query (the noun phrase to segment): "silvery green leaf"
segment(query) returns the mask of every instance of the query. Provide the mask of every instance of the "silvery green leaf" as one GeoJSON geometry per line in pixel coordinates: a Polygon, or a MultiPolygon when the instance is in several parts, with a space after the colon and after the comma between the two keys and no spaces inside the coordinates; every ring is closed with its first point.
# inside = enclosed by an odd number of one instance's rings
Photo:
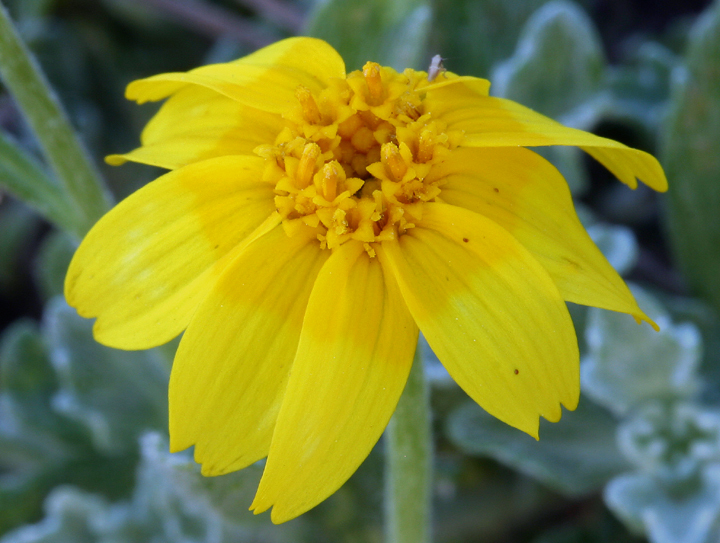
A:
{"type": "Polygon", "coordinates": [[[51,362],[57,374],[59,387],[52,401],[55,410],[86,427],[90,432],[95,448],[110,454],[118,454],[136,447],[137,436],[147,429],[166,427],[167,413],[167,389],[168,373],[161,357],[153,351],[123,351],[102,346],[92,338],[92,321],[82,318],[59,297],[49,302],[44,315],[43,326],[47,339],[51,362]]]}
{"type": "Polygon", "coordinates": [[[664,298],[664,302],[676,320],[693,322],[702,334],[704,355],[700,370],[702,385],[701,399],[709,404],[720,404],[720,317],[714,310],[712,306],[696,298],[668,296],[664,298]]]}
{"type": "Polygon", "coordinates": [[[583,152],[577,148],[573,147],[553,146],[541,147],[532,148],[535,152],[543,157],[553,164],[563,176],[567,182],[573,196],[577,197],[582,196],[589,184],[586,166],[584,162],[585,157],[583,152]]]}
{"type": "Polygon", "coordinates": [[[6,189],[13,195],[27,204],[46,218],[62,227],[69,227],[73,225],[72,214],[74,209],[55,181],[47,174],[44,167],[33,157],[23,149],[0,129],[0,186],[6,189]]]}
{"type": "Polygon", "coordinates": [[[99,543],[96,533],[92,525],[92,520],[102,516],[107,511],[107,505],[103,499],[72,487],[58,487],[49,494],[45,503],[45,518],[38,523],[21,527],[7,534],[0,539],[0,543],[99,543]]]}
{"type": "Polygon", "coordinates": [[[608,82],[610,102],[604,112],[604,118],[619,121],[641,129],[645,137],[654,138],[665,117],[670,89],[671,72],[678,66],[679,60],[673,52],[657,42],[649,41],[641,44],[621,65],[610,67],[608,71],[608,82]]]}
{"type": "Polygon", "coordinates": [[[405,70],[408,66],[427,71],[428,67],[422,64],[428,37],[429,30],[432,19],[432,11],[429,3],[423,2],[407,13],[402,20],[391,29],[387,31],[382,44],[382,48],[378,55],[384,58],[383,62],[399,71],[405,70]]]}
{"type": "Polygon", "coordinates": [[[716,74],[720,60],[720,3],[714,2],[696,22],[689,36],[686,64],[674,72],[669,114],[663,136],[662,158],[670,183],[666,207],[671,241],[678,262],[692,288],[715,306],[716,310],[720,308],[720,254],[720,183],[720,106],[720,77],[716,74]]]}
{"type": "Polygon", "coordinates": [[[633,413],[631,417],[623,421],[618,430],[618,445],[623,454],[642,471],[651,472],[658,478],[670,484],[682,483],[696,477],[703,464],[720,461],[720,411],[706,408],[694,403],[650,401],[644,404],[633,413]]]}
{"type": "Polygon", "coordinates": [[[54,371],[49,361],[44,341],[36,324],[29,320],[22,320],[15,323],[5,330],[0,341],[0,391],[14,419],[25,419],[28,424],[44,424],[52,415],[49,397],[57,388],[57,382],[54,371]]]}
{"type": "Polygon", "coordinates": [[[366,61],[373,61],[390,66],[400,71],[408,67],[415,68],[424,68],[420,64],[423,60],[431,16],[431,8],[428,0],[368,0],[360,3],[355,0],[324,0],[317,3],[315,10],[311,13],[306,34],[326,40],[339,52],[345,61],[348,71],[361,68],[366,61]]]}
{"type": "Polygon", "coordinates": [[[135,490],[130,501],[114,506],[111,512],[97,520],[96,525],[104,543],[123,543],[127,541],[151,541],[159,543],[192,542],[222,543],[223,523],[218,513],[211,507],[207,497],[188,484],[188,478],[197,486],[198,470],[187,454],[170,455],[167,440],[156,433],[147,433],[140,439],[141,461],[138,467],[135,490]]]}
{"type": "MultiPolygon", "coordinates": [[[[437,467],[452,469],[452,457],[444,450],[441,462],[436,462],[436,476],[433,517],[434,531],[438,535],[437,542],[452,542],[509,541],[508,534],[515,534],[520,519],[533,518],[539,511],[560,509],[566,501],[544,486],[518,473],[503,473],[487,463],[481,468],[477,462],[469,462],[460,455],[453,462],[460,471],[452,478],[443,475],[437,467]]],[[[368,542],[381,540],[367,538],[368,542]]]]}
{"type": "Polygon", "coordinates": [[[433,5],[434,14],[432,27],[431,48],[432,54],[438,54],[447,59],[446,65],[450,71],[487,78],[494,64],[512,54],[523,25],[534,12],[549,0],[527,0],[519,1],[497,0],[434,0],[433,5]]]}
{"type": "Polygon", "coordinates": [[[720,464],[707,465],[695,485],[682,489],[669,489],[660,481],[645,473],[637,473],[622,475],[611,481],[605,489],[604,497],[608,507],[620,517],[628,527],[638,533],[645,533],[652,543],[715,543],[720,537],[719,523],[720,517],[720,464]]]}
{"type": "Polygon", "coordinates": [[[492,77],[494,94],[517,101],[546,115],[556,117],[567,113],[587,100],[599,89],[605,68],[605,62],[601,40],[591,20],[577,4],[562,0],[553,0],[536,11],[527,22],[520,36],[515,53],[512,57],[495,67],[492,77]]]}
{"type": "Polygon", "coordinates": [[[595,224],[599,223],[599,220],[596,214],[591,208],[579,201],[575,203],[575,210],[581,223],[586,229],[595,224]]]}
{"type": "Polygon", "coordinates": [[[260,467],[251,467],[225,477],[206,478],[201,475],[199,467],[188,453],[169,454],[167,438],[151,431],[140,438],[140,461],[137,468],[136,485],[130,498],[110,504],[103,498],[73,487],[59,487],[50,494],[45,503],[46,517],[36,524],[25,526],[0,539],[0,543],[149,543],[234,543],[238,541],[264,543],[296,543],[303,532],[297,529],[304,525],[302,519],[282,526],[273,526],[267,518],[255,517],[247,509],[260,477],[260,467]]]}
{"type": "Polygon", "coordinates": [[[168,439],[156,432],[149,432],[140,438],[141,461],[138,466],[136,487],[130,500],[113,506],[109,512],[94,522],[102,543],[127,543],[131,541],[161,543],[195,542],[212,543],[231,543],[238,541],[273,543],[287,543],[297,541],[298,522],[302,526],[302,520],[280,526],[273,526],[267,518],[254,516],[248,509],[260,478],[261,468],[253,465],[238,472],[219,477],[203,477],[198,466],[187,453],[168,453],[168,439]]]}
{"type": "Polygon", "coordinates": [[[128,458],[112,460],[98,456],[90,446],[88,433],[80,426],[55,411],[52,405],[52,397],[56,394],[58,385],[55,372],[50,363],[44,340],[36,324],[30,321],[19,321],[4,331],[0,347],[0,534],[39,514],[44,496],[57,484],[71,482],[94,488],[101,487],[110,494],[121,492],[126,481],[128,458]]]}
{"type": "Polygon", "coordinates": [[[564,411],[560,423],[550,423],[541,418],[539,441],[507,425],[486,413],[474,403],[468,403],[452,414],[448,422],[447,432],[450,440],[464,452],[476,455],[489,456],[542,482],[568,495],[582,495],[599,489],[612,477],[628,469],[629,465],[618,452],[615,439],[616,422],[610,414],[586,399],[581,399],[579,406],[575,412],[564,411]]]}
{"type": "MultiPolygon", "coordinates": [[[[580,6],[565,0],[554,0],[542,6],[529,18],[520,36],[514,55],[503,62],[496,65],[491,77],[493,94],[514,100],[575,128],[590,129],[600,115],[600,110],[594,107],[591,98],[599,91],[605,69],[605,61],[601,40],[592,22],[580,6]]],[[[573,147],[551,147],[535,149],[555,165],[567,180],[574,194],[580,193],[587,184],[587,175],[582,152],[573,147]]]]}
{"type": "Polygon", "coordinates": [[[639,251],[637,241],[631,229],[623,226],[598,223],[587,228],[587,232],[606,258],[619,274],[623,275],[631,271],[637,262],[639,251]]]}
{"type": "Polygon", "coordinates": [[[585,335],[588,351],[581,364],[581,378],[584,392],[601,404],[619,415],[624,415],[634,406],[651,399],[691,398],[697,393],[699,386],[697,371],[702,355],[701,337],[696,327],[689,323],[674,324],[668,314],[653,297],[638,287],[632,287],[632,291],[639,305],[661,328],[657,333],[647,324],[637,325],[630,316],[595,308],[590,308],[585,335]]]}
{"type": "Polygon", "coordinates": [[[49,461],[55,462],[72,455],[71,448],[63,438],[76,434],[71,424],[53,411],[50,400],[57,388],[55,373],[49,361],[44,341],[36,324],[29,320],[16,322],[5,330],[0,340],[0,465],[4,471],[18,475],[36,471],[49,461]]]}

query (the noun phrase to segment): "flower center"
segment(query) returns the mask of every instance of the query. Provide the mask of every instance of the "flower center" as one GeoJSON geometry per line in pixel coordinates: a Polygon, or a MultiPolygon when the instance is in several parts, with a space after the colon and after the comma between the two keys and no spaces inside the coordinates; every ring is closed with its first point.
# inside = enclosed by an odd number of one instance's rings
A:
{"type": "Polygon", "coordinates": [[[363,242],[368,253],[374,257],[373,243],[393,239],[409,230],[421,219],[423,203],[434,200],[440,193],[440,181],[426,181],[432,166],[441,162],[460,143],[462,133],[445,132],[445,124],[423,109],[424,88],[429,84],[426,73],[407,70],[402,74],[369,61],[361,71],[352,72],[344,79],[335,79],[317,95],[301,85],[296,91],[297,105],[283,116],[287,123],[272,145],[260,145],[254,152],[266,159],[265,180],[275,185],[275,203],[288,236],[305,227],[317,228],[321,248],[334,249],[352,239],[363,242]]]}

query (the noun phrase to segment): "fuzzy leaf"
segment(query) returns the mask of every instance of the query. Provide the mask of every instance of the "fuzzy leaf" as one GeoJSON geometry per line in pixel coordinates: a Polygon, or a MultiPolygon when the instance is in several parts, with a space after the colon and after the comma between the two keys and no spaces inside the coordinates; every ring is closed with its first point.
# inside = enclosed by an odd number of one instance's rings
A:
{"type": "Polygon", "coordinates": [[[493,65],[511,55],[523,26],[533,12],[549,0],[538,0],[510,1],[505,0],[433,0],[434,17],[431,41],[431,51],[447,59],[446,65],[451,72],[488,78],[493,65]]]}
{"type": "Polygon", "coordinates": [[[585,335],[588,351],[582,362],[581,377],[584,392],[618,415],[624,415],[633,407],[647,400],[662,399],[691,398],[699,391],[697,371],[702,357],[702,342],[698,329],[691,323],[674,324],[667,313],[655,299],[643,290],[635,287],[631,289],[643,311],[659,325],[661,331],[655,332],[649,325],[638,325],[627,316],[595,308],[590,308],[585,335]]]}
{"type": "Polygon", "coordinates": [[[106,508],[104,500],[71,487],[58,487],[48,497],[45,503],[46,518],[38,524],[24,526],[7,534],[0,539],[0,543],[97,543],[92,524],[92,520],[96,519],[106,508]]]}
{"type": "Polygon", "coordinates": [[[540,437],[537,441],[492,417],[475,404],[467,403],[450,416],[447,429],[449,437],[463,452],[474,455],[489,456],[542,482],[568,495],[583,495],[599,489],[612,477],[628,469],[629,465],[621,456],[615,444],[616,423],[612,416],[586,399],[582,399],[575,412],[564,411],[560,422],[553,424],[541,419],[540,437]]]}
{"type": "Polygon", "coordinates": [[[670,113],[666,127],[662,156],[670,184],[667,212],[673,248],[678,261],[693,289],[720,309],[720,223],[720,185],[717,181],[720,177],[720,104],[720,3],[715,2],[699,19],[693,28],[689,40],[686,69],[677,72],[671,98],[670,113]]]}
{"type": "Polygon", "coordinates": [[[631,229],[623,226],[613,225],[601,223],[597,223],[587,228],[588,233],[592,239],[616,271],[622,276],[632,270],[636,263],[639,255],[639,248],[635,237],[631,229]]]}
{"type": "Polygon", "coordinates": [[[653,142],[662,126],[667,110],[667,103],[670,93],[671,73],[678,67],[679,59],[674,53],[661,44],[652,41],[648,41],[639,45],[621,65],[609,67],[608,74],[609,99],[603,112],[603,118],[620,122],[640,129],[646,141],[653,142]]]}
{"type": "Polygon", "coordinates": [[[682,492],[672,492],[659,481],[646,473],[638,473],[622,475],[609,483],[605,490],[604,496],[607,504],[631,529],[638,533],[646,533],[651,543],[708,543],[717,541],[720,536],[718,521],[720,517],[720,466],[716,464],[707,467],[697,485],[682,492]]]}
{"type": "MultiPolygon", "coordinates": [[[[605,60],[600,38],[591,20],[579,6],[565,0],[553,0],[540,8],[531,16],[524,27],[513,56],[496,66],[491,77],[493,94],[514,100],[551,117],[560,119],[563,123],[573,127],[586,130],[591,129],[600,112],[589,99],[599,90],[605,70],[605,60]]],[[[536,150],[555,164],[567,180],[574,194],[580,193],[588,183],[582,154],[578,149],[565,147],[554,147],[536,150]]]]}
{"type": "Polygon", "coordinates": [[[311,15],[307,28],[307,34],[327,41],[339,52],[345,61],[347,71],[360,69],[366,61],[374,61],[401,71],[408,67],[421,68],[431,19],[431,10],[429,0],[368,0],[364,2],[353,0],[329,0],[319,3],[311,15]]]}
{"type": "Polygon", "coordinates": [[[50,221],[55,222],[58,226],[65,227],[72,225],[71,217],[73,212],[72,207],[57,184],[45,171],[42,165],[33,157],[26,152],[6,134],[0,130],[0,186],[5,188],[16,197],[22,200],[50,221]]]}
{"type": "Polygon", "coordinates": [[[567,113],[584,102],[600,88],[605,68],[605,61],[600,38],[591,20],[579,6],[566,0],[553,0],[537,10],[527,22],[522,32],[513,56],[495,67],[492,78],[494,94],[517,101],[551,117],[557,117],[567,113]]]}
{"type": "Polygon", "coordinates": [[[618,445],[625,457],[643,471],[650,471],[670,485],[682,484],[696,477],[701,466],[707,463],[720,461],[720,411],[702,408],[699,404],[688,402],[671,402],[651,401],[644,404],[633,413],[631,417],[622,422],[618,430],[618,445]]]}
{"type": "Polygon", "coordinates": [[[93,339],[91,331],[92,322],[82,318],[61,299],[55,298],[47,306],[43,325],[48,341],[51,361],[58,375],[59,390],[53,400],[53,405],[57,411],[87,427],[91,433],[94,445],[99,450],[115,454],[135,448],[137,436],[146,429],[167,427],[167,386],[168,374],[160,356],[153,351],[134,352],[117,350],[102,346],[93,339]]]}

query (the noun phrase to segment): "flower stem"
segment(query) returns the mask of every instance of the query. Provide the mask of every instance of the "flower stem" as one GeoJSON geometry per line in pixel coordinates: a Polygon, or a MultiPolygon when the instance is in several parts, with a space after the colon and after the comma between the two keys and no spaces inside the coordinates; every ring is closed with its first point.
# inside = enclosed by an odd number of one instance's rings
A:
{"type": "Polygon", "coordinates": [[[110,207],[111,199],[98,173],[78,139],[56,96],[51,89],[36,61],[22,41],[13,24],[5,7],[0,3],[0,76],[25,116],[45,154],[46,159],[57,176],[67,200],[73,209],[77,225],[73,234],[83,234],[110,207]]]}
{"type": "Polygon", "coordinates": [[[385,493],[386,539],[387,543],[431,543],[432,442],[429,400],[429,389],[423,369],[422,358],[419,347],[416,352],[406,387],[386,431],[386,472],[385,493]]]}

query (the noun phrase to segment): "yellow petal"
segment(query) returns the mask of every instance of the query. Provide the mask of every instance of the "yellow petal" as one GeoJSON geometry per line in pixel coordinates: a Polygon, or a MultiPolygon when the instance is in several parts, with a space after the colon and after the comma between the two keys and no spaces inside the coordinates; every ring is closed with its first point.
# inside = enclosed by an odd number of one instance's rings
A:
{"type": "Polygon", "coordinates": [[[560,402],[571,410],[576,407],[579,395],[579,355],[573,325],[564,302],[547,272],[518,241],[491,220],[461,208],[445,204],[429,203],[424,206],[422,221],[395,242],[384,242],[378,252],[381,263],[397,277],[400,290],[412,315],[431,346],[456,382],[484,409],[501,420],[537,438],[540,415],[555,422],[561,417],[560,402]]]}
{"type": "Polygon", "coordinates": [[[425,104],[426,111],[448,123],[447,129],[464,131],[463,146],[484,147],[498,147],[563,145],[581,147],[604,165],[624,183],[633,188],[637,186],[636,177],[655,190],[667,191],[667,181],[661,166],[653,156],[645,152],[630,148],[618,142],[565,126],[515,102],[504,99],[484,96],[462,85],[452,85],[428,92],[425,104]]]}
{"type": "Polygon", "coordinates": [[[421,88],[423,92],[434,90],[445,87],[455,85],[463,85],[467,89],[469,89],[483,96],[488,96],[490,87],[490,81],[484,79],[471,76],[460,76],[446,71],[446,77],[442,79],[438,79],[421,88]]]}
{"type": "Polygon", "coordinates": [[[218,156],[243,154],[251,155],[258,145],[273,142],[284,125],[280,116],[247,107],[214,91],[193,85],[181,90],[169,98],[144,129],[141,138],[141,147],[123,155],[110,155],[106,160],[113,165],[119,165],[128,160],[170,169],[175,169],[191,163],[218,156]]]}
{"type": "Polygon", "coordinates": [[[316,505],[338,489],[354,472],[376,443],[392,415],[409,373],[418,333],[392,278],[383,273],[377,259],[370,259],[359,242],[348,242],[336,250],[321,271],[310,298],[296,358],[278,419],[264,474],[252,507],[257,514],[273,507],[272,520],[277,523],[292,519],[316,505]]]}
{"type": "MultiPolygon", "coordinates": [[[[65,294],[68,301],[84,317],[98,317],[93,330],[96,338],[102,344],[125,349],[144,349],[164,343],[178,335],[187,325],[198,304],[207,293],[230,256],[274,211],[272,186],[260,181],[265,161],[258,157],[223,157],[194,164],[166,174],[133,194],[104,216],[88,233],[73,258],[66,277],[65,294]]],[[[279,218],[273,217],[270,225],[279,223],[279,218]]]]}
{"type": "Polygon", "coordinates": [[[320,250],[313,231],[306,235],[302,231],[290,238],[280,226],[253,243],[229,265],[198,309],[183,337],[172,368],[169,393],[171,451],[178,451],[195,444],[195,460],[201,464],[203,475],[218,475],[242,468],[266,456],[300,335],[304,314],[313,284],[330,251],[320,250]]]}
{"type": "Polygon", "coordinates": [[[345,78],[345,69],[343,60],[331,46],[322,40],[304,37],[294,37],[277,42],[233,62],[204,66],[185,73],[167,73],[132,82],[127,88],[126,97],[139,103],[164,99],[188,85],[199,85],[213,90],[245,105],[266,111],[277,113],[284,113],[296,102],[295,93],[297,86],[302,85],[316,92],[326,86],[329,79],[334,77],[345,78]]]}
{"type": "Polygon", "coordinates": [[[522,148],[459,148],[453,152],[443,164],[436,166],[428,177],[429,183],[439,178],[448,181],[442,188],[441,198],[444,202],[468,209],[491,219],[502,227],[525,246],[549,273],[566,301],[623,312],[650,322],[638,306],[626,285],[595,245],[577,218],[567,184],[561,174],[547,161],[532,151],[522,148]]]}

